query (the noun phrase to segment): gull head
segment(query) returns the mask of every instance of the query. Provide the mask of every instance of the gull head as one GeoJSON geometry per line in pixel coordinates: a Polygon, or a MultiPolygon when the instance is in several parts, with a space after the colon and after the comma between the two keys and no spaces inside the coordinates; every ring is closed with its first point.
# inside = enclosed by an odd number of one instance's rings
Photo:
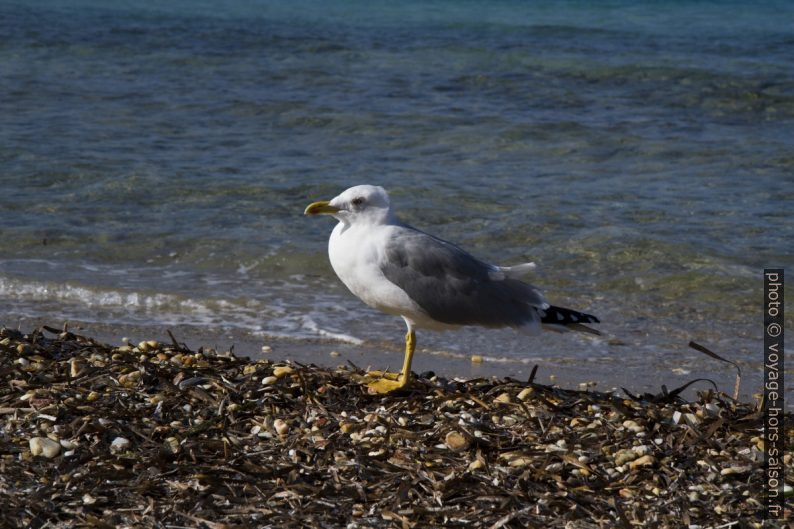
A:
{"type": "Polygon", "coordinates": [[[388,222],[392,217],[392,213],[388,193],[381,186],[359,185],[350,188],[331,200],[314,202],[305,208],[304,215],[329,215],[346,224],[361,222],[377,224],[388,222]]]}

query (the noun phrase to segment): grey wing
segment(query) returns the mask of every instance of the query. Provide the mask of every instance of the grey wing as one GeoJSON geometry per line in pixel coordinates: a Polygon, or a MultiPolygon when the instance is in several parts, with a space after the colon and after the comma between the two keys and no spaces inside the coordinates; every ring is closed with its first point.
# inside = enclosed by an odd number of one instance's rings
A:
{"type": "Polygon", "coordinates": [[[532,285],[494,273],[496,268],[477,259],[455,245],[409,227],[401,227],[387,243],[380,267],[386,278],[402,289],[433,319],[446,324],[459,325],[481,325],[491,327],[514,326],[529,326],[539,329],[540,319],[539,311],[548,307],[542,293],[532,285]]]}

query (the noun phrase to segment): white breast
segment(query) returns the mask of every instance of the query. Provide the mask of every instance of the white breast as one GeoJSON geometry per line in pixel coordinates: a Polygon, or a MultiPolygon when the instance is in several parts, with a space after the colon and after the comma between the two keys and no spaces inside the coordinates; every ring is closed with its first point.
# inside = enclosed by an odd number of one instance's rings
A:
{"type": "Polygon", "coordinates": [[[389,314],[400,315],[419,323],[429,319],[422,309],[401,289],[386,278],[381,271],[378,263],[383,252],[383,247],[387,238],[383,230],[391,230],[392,226],[354,225],[345,226],[341,221],[334,229],[329,240],[329,256],[332,267],[340,279],[350,291],[368,305],[389,314]]]}

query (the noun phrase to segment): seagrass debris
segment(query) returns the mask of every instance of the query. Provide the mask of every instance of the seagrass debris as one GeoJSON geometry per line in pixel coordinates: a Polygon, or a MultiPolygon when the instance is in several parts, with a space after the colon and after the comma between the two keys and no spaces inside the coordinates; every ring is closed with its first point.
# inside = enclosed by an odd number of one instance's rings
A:
{"type": "MultiPolygon", "coordinates": [[[[267,360],[251,361],[228,352],[201,349],[193,352],[173,338],[168,342],[147,341],[114,347],[69,332],[45,327],[28,334],[0,329],[0,499],[5,523],[12,527],[346,527],[457,527],[461,528],[691,526],[761,527],[763,444],[760,412],[755,404],[740,403],[713,389],[699,394],[697,401],[687,403],[676,394],[620,396],[590,391],[576,391],[509,379],[448,380],[436,377],[418,379],[408,392],[383,396],[369,395],[357,380],[364,373],[351,367],[333,369],[267,360]]],[[[792,460],[785,456],[786,473],[791,476],[792,460]]],[[[786,440],[791,447],[793,432],[789,426],[786,440]]]]}

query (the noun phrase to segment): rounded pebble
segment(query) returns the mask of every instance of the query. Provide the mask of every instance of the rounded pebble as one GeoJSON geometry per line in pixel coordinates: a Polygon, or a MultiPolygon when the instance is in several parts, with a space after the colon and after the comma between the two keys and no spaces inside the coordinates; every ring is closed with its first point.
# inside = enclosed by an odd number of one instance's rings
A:
{"type": "Polygon", "coordinates": [[[629,465],[630,469],[635,469],[641,466],[650,466],[655,464],[656,460],[654,456],[650,455],[644,455],[630,462],[629,465]]]}
{"type": "Polygon", "coordinates": [[[286,366],[276,366],[273,370],[273,376],[278,378],[282,378],[288,375],[293,373],[293,368],[286,366]]]}
{"type": "Polygon", "coordinates": [[[448,448],[453,451],[457,452],[465,450],[469,445],[469,440],[462,434],[456,431],[451,431],[445,435],[445,443],[448,448]]]}
{"type": "Polygon", "coordinates": [[[36,456],[41,455],[47,458],[54,458],[60,453],[61,447],[60,443],[45,437],[34,437],[29,440],[29,447],[32,455],[36,456]]]}
{"type": "Polygon", "coordinates": [[[110,452],[116,454],[128,450],[131,444],[129,440],[123,437],[116,437],[111,443],[110,448],[110,452]]]}
{"type": "Polygon", "coordinates": [[[286,435],[289,430],[289,426],[284,420],[280,419],[276,419],[273,423],[274,429],[278,435],[286,435]]]}

